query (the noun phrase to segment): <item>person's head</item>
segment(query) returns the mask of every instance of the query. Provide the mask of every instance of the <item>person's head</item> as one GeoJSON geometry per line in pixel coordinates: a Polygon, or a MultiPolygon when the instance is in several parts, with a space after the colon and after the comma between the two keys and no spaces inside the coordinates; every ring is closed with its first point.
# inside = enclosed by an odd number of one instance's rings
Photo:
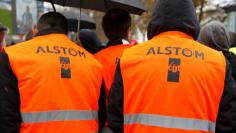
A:
{"type": "Polygon", "coordinates": [[[45,30],[53,30],[59,32],[57,33],[67,34],[68,30],[68,24],[67,20],[62,14],[55,12],[49,12],[47,13],[42,15],[38,22],[37,27],[37,29],[39,32],[45,30]]]}
{"type": "Polygon", "coordinates": [[[103,18],[103,22],[102,23],[103,29],[105,34],[109,40],[117,36],[125,38],[129,38],[131,23],[131,18],[130,14],[126,11],[125,10],[116,8],[117,9],[112,9],[107,12],[103,18]]]}
{"type": "Polygon", "coordinates": [[[178,31],[182,32],[191,36],[195,39],[197,39],[200,27],[199,24],[194,6],[192,0],[157,0],[151,20],[148,27],[148,38],[151,39],[155,36],[163,32],[174,31],[178,31]]]}
{"type": "Polygon", "coordinates": [[[86,29],[82,29],[79,34],[79,40],[81,41],[82,47],[88,51],[89,52],[93,54],[95,54],[99,51],[101,50],[102,46],[102,44],[99,38],[94,30],[86,29]]]}
{"type": "Polygon", "coordinates": [[[30,12],[30,10],[29,6],[26,6],[26,11],[29,12],[30,12]]]}
{"type": "Polygon", "coordinates": [[[3,47],[5,39],[5,33],[7,29],[6,30],[5,26],[3,26],[0,22],[0,48],[3,47]]]}
{"type": "Polygon", "coordinates": [[[226,29],[224,25],[224,24],[221,23],[216,21],[212,21],[214,22],[211,22],[202,27],[202,28],[199,35],[198,41],[216,50],[221,51],[228,51],[230,46],[230,37],[229,33],[226,29]]]}

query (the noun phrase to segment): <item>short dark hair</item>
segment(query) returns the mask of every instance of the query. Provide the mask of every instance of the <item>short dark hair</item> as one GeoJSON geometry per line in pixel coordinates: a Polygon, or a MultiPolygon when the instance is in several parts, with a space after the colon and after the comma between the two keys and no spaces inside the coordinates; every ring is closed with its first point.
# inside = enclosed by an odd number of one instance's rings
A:
{"type": "Polygon", "coordinates": [[[131,26],[131,18],[130,13],[122,9],[115,8],[108,11],[103,18],[103,20],[102,24],[104,32],[108,38],[111,38],[112,35],[118,35],[126,37],[128,36],[128,30],[131,26]]]}
{"type": "Polygon", "coordinates": [[[56,29],[61,31],[65,34],[67,34],[68,30],[68,23],[66,17],[61,14],[57,12],[49,12],[47,13],[42,15],[38,22],[38,23],[37,27],[39,31],[41,31],[45,29],[56,29]]]}

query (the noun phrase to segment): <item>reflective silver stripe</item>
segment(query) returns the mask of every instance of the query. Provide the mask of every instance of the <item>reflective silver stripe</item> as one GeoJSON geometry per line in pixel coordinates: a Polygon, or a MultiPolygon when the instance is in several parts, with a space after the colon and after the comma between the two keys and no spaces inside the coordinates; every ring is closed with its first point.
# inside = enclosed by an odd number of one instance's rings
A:
{"type": "Polygon", "coordinates": [[[21,113],[23,123],[38,123],[42,122],[57,121],[62,121],[69,120],[67,121],[78,120],[96,120],[98,119],[98,115],[97,111],[84,111],[78,110],[80,111],[72,110],[59,110],[57,111],[39,112],[21,113]]]}
{"type": "Polygon", "coordinates": [[[209,132],[209,131],[214,133],[215,131],[215,123],[206,120],[194,119],[184,118],[165,116],[158,115],[140,114],[128,114],[124,116],[124,123],[127,124],[140,124],[152,126],[156,126],[166,128],[171,128],[178,129],[189,130],[204,131],[209,132]]]}

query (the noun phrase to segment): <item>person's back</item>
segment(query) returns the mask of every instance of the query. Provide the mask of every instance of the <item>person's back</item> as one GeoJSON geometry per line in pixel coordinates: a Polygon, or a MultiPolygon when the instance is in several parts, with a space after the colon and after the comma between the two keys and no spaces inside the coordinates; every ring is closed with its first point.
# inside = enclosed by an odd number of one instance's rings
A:
{"type": "Polygon", "coordinates": [[[108,111],[108,120],[109,126],[115,133],[119,133],[123,132],[128,133],[154,133],[158,132],[165,133],[212,133],[216,131],[218,133],[227,132],[231,133],[235,131],[234,121],[229,117],[235,117],[235,113],[227,113],[228,109],[232,111],[236,106],[233,102],[234,99],[227,96],[235,97],[236,93],[232,90],[234,82],[230,74],[230,67],[223,54],[207,47],[193,40],[197,38],[199,30],[199,26],[193,4],[190,0],[158,0],[153,16],[148,29],[148,36],[150,40],[144,43],[126,50],[124,52],[117,67],[114,82],[112,86],[109,98],[108,111]],[[231,108],[224,108],[231,103],[231,108]]]}
{"type": "Polygon", "coordinates": [[[107,48],[106,48],[95,54],[95,58],[100,62],[102,63],[104,67],[104,71],[103,76],[105,84],[106,92],[109,96],[109,91],[113,80],[116,66],[124,49],[131,47],[129,40],[131,24],[131,18],[130,14],[126,11],[122,9],[116,9],[116,8],[108,11],[103,18],[103,29],[105,34],[109,40],[107,44],[107,48]]]}
{"type": "Polygon", "coordinates": [[[109,94],[110,88],[112,84],[114,77],[116,66],[120,59],[120,57],[122,54],[123,50],[132,47],[129,45],[119,45],[115,46],[111,46],[103,50],[102,50],[95,55],[95,58],[99,60],[103,65],[104,69],[103,77],[105,85],[106,93],[108,96],[109,94]]]}
{"type": "MultiPolygon", "coordinates": [[[[71,41],[69,39],[66,35],[67,30],[66,29],[67,26],[66,21],[62,15],[55,13],[48,13],[43,15],[39,21],[39,32],[37,36],[31,40],[5,49],[5,54],[0,55],[2,58],[9,59],[10,68],[5,69],[12,69],[12,73],[15,77],[13,81],[3,82],[0,83],[1,87],[7,87],[8,91],[13,92],[13,88],[16,94],[10,94],[14,96],[17,94],[15,91],[19,90],[20,105],[16,103],[8,105],[8,110],[11,106],[15,111],[4,112],[5,116],[1,116],[1,121],[8,117],[12,117],[12,119],[7,121],[0,126],[1,132],[7,133],[11,130],[15,132],[28,133],[53,133],[51,132],[63,133],[67,132],[74,133],[82,132],[85,133],[98,132],[98,100],[100,96],[100,92],[102,80],[102,66],[85,50],[81,48],[71,41]],[[57,22],[61,24],[64,23],[65,26],[57,27],[53,26],[49,28],[41,23],[53,23],[56,25],[57,22]],[[7,129],[7,124],[11,124],[15,127],[20,126],[17,132],[17,128],[7,129]],[[20,116],[16,111],[18,106],[20,110],[20,116]],[[13,86],[8,86],[9,82],[13,86]],[[19,116],[22,122],[20,123],[19,116]]],[[[11,97],[11,101],[17,101],[17,98],[11,97]]],[[[10,102],[5,99],[4,101],[10,102]]]]}

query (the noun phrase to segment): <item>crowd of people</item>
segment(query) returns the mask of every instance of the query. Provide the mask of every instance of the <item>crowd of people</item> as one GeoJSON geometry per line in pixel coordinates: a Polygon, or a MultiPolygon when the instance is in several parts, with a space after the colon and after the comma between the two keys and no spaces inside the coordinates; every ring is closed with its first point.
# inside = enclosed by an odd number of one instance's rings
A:
{"type": "MultiPolygon", "coordinates": [[[[74,42],[68,36],[68,21],[62,14],[55,12],[49,12],[42,15],[38,21],[37,26],[30,31],[27,40],[10,47],[0,47],[0,133],[7,133],[126,133],[236,133],[236,47],[232,47],[229,32],[222,23],[214,21],[200,28],[195,9],[192,0],[158,0],[154,5],[155,7],[147,29],[149,41],[133,46],[131,42],[131,18],[130,13],[123,9],[115,8],[107,11],[103,19],[102,26],[105,34],[109,40],[106,47],[101,47],[101,42],[95,31],[87,29],[80,30],[79,41],[74,42]]],[[[5,27],[0,24],[0,42],[1,46],[4,42],[5,27]]]]}

